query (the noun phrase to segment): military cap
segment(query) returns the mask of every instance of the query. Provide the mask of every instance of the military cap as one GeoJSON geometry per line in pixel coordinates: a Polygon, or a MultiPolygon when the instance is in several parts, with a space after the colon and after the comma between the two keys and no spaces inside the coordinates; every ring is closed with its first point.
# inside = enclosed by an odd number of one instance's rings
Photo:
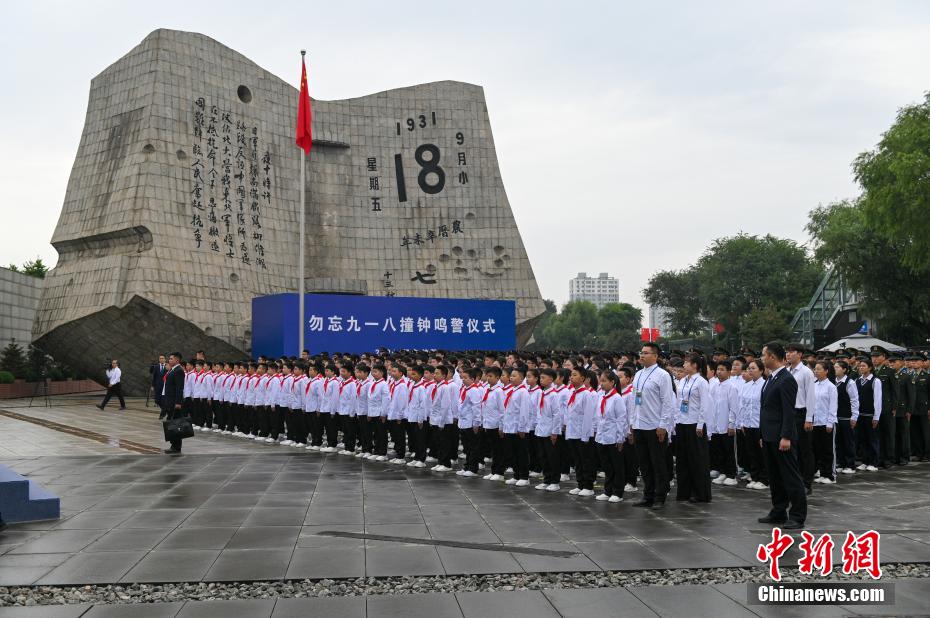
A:
{"type": "Polygon", "coordinates": [[[888,357],[892,360],[904,360],[904,356],[902,353],[898,352],[892,352],[888,357]]]}
{"type": "Polygon", "coordinates": [[[889,354],[887,350],[883,347],[878,345],[873,345],[870,350],[870,355],[873,356],[883,355],[887,357],[889,354]]]}

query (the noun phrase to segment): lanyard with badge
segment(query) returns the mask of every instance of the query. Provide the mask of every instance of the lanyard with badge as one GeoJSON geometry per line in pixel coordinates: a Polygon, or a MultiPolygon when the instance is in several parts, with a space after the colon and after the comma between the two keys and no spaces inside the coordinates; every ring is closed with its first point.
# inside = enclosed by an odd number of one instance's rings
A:
{"type": "Polygon", "coordinates": [[[651,377],[652,373],[658,368],[658,364],[653,366],[653,367],[645,377],[641,376],[635,387],[635,398],[634,403],[637,407],[642,405],[642,398],[643,390],[651,377]]]}
{"type": "MultiPolygon", "coordinates": [[[[680,404],[680,410],[683,414],[687,414],[689,410],[689,398],[695,384],[696,380],[695,376],[689,376],[688,380],[689,382],[689,387],[687,393],[683,398],[680,404]]],[[[684,391],[684,386],[681,390],[684,391]]]]}

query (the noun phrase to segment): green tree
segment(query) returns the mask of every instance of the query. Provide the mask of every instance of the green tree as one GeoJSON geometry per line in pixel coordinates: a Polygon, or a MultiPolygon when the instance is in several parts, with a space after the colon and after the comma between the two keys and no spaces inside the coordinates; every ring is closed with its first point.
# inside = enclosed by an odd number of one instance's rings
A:
{"type": "Polygon", "coordinates": [[[661,333],[665,339],[673,335],[677,337],[693,337],[706,329],[706,321],[702,318],[700,300],[698,294],[698,280],[693,268],[679,271],[660,271],[652,275],[645,290],[642,294],[645,301],[652,306],[666,307],[669,312],[668,316],[671,333],[661,333]]]}
{"type": "Polygon", "coordinates": [[[887,242],[901,249],[901,262],[918,273],[930,269],[930,158],[930,91],[921,103],[900,108],[893,124],[883,135],[875,149],[859,154],[853,164],[854,175],[863,190],[859,202],[870,229],[887,242]]]}
{"type": "Polygon", "coordinates": [[[775,340],[788,340],[791,335],[790,325],[781,312],[771,305],[763,307],[754,308],[745,316],[741,319],[740,328],[743,344],[759,350],[767,342],[775,340]]]}
{"type": "Polygon", "coordinates": [[[642,311],[627,303],[607,303],[598,311],[597,322],[597,339],[594,343],[596,348],[611,350],[626,350],[638,345],[639,337],[639,330],[642,324],[642,311]]]}
{"type": "Polygon", "coordinates": [[[534,347],[541,349],[570,349],[575,350],[586,348],[621,350],[637,345],[638,333],[642,320],[642,311],[626,303],[609,303],[598,309],[593,303],[585,301],[574,301],[566,304],[559,313],[549,316],[545,324],[538,334],[534,347]]]}
{"type": "Polygon", "coordinates": [[[587,346],[596,335],[597,316],[598,312],[597,308],[593,303],[586,301],[573,301],[568,303],[563,307],[561,312],[551,317],[543,332],[543,337],[546,347],[565,349],[579,349],[587,346]]]}
{"type": "Polygon", "coordinates": [[[24,377],[27,369],[27,361],[22,347],[18,345],[14,338],[3,350],[0,354],[0,370],[8,371],[18,378],[24,377]]]}
{"type": "Polygon", "coordinates": [[[11,263],[7,267],[10,271],[19,272],[31,276],[39,278],[44,278],[49,269],[38,256],[35,260],[25,262],[21,268],[16,265],[11,263]]]}
{"type": "Polygon", "coordinates": [[[908,236],[890,238],[885,229],[872,218],[861,200],[844,200],[816,208],[810,213],[807,229],[812,238],[817,259],[837,270],[850,288],[857,291],[861,313],[877,318],[882,337],[898,341],[923,342],[930,329],[930,268],[918,268],[904,258],[911,240],[908,236]]]}

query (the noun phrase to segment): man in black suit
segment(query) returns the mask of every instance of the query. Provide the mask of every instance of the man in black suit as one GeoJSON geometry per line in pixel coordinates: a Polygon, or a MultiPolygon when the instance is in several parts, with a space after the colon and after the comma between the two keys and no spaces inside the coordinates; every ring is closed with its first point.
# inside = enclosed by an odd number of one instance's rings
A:
{"type": "MultiPolygon", "coordinates": [[[[161,402],[162,415],[168,419],[184,416],[184,411],[182,410],[185,375],[184,371],[180,364],[181,354],[176,352],[169,356],[167,369],[161,389],[162,403],[161,402]]],[[[182,439],[171,441],[171,448],[165,450],[165,454],[181,454],[182,439]]]]}
{"type": "Polygon", "coordinates": [[[151,385],[153,390],[155,403],[161,410],[162,404],[162,399],[163,379],[168,367],[167,368],[166,357],[163,355],[159,355],[157,363],[153,363],[150,369],[150,372],[152,376],[152,383],[151,385]]]}
{"type": "Polygon", "coordinates": [[[807,513],[806,493],[798,462],[798,436],[794,418],[798,387],[795,378],[785,367],[785,348],[775,342],[764,345],[761,359],[770,374],[763,387],[761,398],[760,423],[761,440],[769,474],[772,508],[767,516],[758,519],[759,523],[782,524],[784,529],[803,529],[807,513]]]}

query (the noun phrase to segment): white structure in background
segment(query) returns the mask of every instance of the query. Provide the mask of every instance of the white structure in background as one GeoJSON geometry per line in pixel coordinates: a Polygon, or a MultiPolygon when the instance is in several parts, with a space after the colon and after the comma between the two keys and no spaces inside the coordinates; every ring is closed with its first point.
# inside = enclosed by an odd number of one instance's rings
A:
{"type": "Polygon", "coordinates": [[[592,302],[599,308],[608,303],[619,303],[619,284],[618,279],[611,277],[606,273],[601,273],[596,277],[589,277],[586,272],[580,272],[574,279],[569,280],[569,301],[578,301],[582,300],[592,302]]]}
{"type": "Polygon", "coordinates": [[[650,328],[656,328],[660,330],[661,336],[666,337],[670,334],[669,321],[670,308],[663,306],[650,306],[648,314],[650,328]]]}

